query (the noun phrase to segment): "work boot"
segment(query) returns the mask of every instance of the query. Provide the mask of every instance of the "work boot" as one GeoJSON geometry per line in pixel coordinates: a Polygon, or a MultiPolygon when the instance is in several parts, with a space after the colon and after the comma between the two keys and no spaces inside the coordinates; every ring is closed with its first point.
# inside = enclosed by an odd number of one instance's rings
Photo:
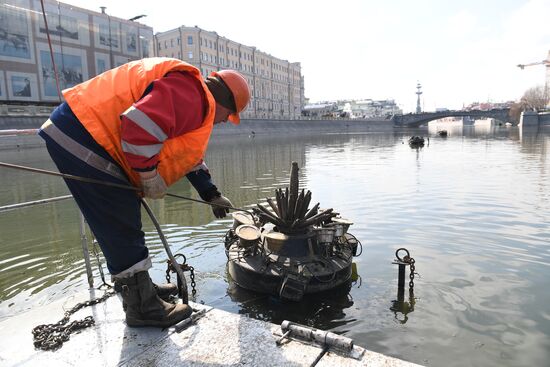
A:
{"type": "Polygon", "coordinates": [[[164,301],[158,296],[154,285],[151,280],[147,271],[141,271],[130,277],[126,278],[117,279],[120,284],[122,289],[121,294],[126,307],[125,311],[127,325],[131,327],[152,326],[165,328],[175,324],[191,315],[192,310],[188,305],[182,304],[172,304],[164,301]]]}
{"type": "Polygon", "coordinates": [[[153,283],[153,285],[155,288],[157,295],[163,300],[167,302],[171,301],[171,296],[176,296],[178,293],[178,289],[176,284],[170,283],[157,284],[153,283]]]}
{"type": "MultiPolygon", "coordinates": [[[[156,285],[158,284],[153,283],[157,294],[163,301],[168,302],[173,302],[172,296],[177,296],[178,292],[178,289],[176,285],[172,283],[167,283],[156,285]]],[[[122,284],[117,280],[115,279],[113,289],[118,293],[122,292],[122,284]]],[[[123,299],[123,310],[126,311],[127,306],[123,299]]]]}

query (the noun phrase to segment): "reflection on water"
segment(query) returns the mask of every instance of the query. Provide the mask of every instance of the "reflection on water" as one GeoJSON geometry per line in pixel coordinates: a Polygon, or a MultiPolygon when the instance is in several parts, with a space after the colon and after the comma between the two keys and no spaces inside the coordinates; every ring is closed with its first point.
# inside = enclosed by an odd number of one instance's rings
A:
{"type": "MultiPolygon", "coordinates": [[[[231,310],[257,319],[269,321],[278,324],[285,320],[288,320],[316,327],[322,329],[333,329],[337,327],[346,325],[349,320],[346,316],[345,310],[353,306],[354,302],[350,292],[352,287],[351,283],[345,284],[333,290],[316,294],[306,297],[300,302],[283,301],[276,297],[268,295],[257,294],[239,287],[230,280],[227,289],[227,293],[231,301],[236,304],[231,306],[231,310]]],[[[218,307],[214,303],[213,306],[218,307]]]]}
{"type": "Polygon", "coordinates": [[[391,301],[390,309],[394,314],[395,319],[402,324],[405,324],[409,318],[408,314],[414,311],[414,307],[416,302],[414,295],[414,291],[408,291],[408,300],[405,300],[405,293],[404,289],[398,289],[397,294],[397,299],[391,301]]]}
{"type": "MultiPolygon", "coordinates": [[[[200,204],[171,198],[150,203],[174,252],[183,252],[196,271],[198,300],[227,310],[278,323],[285,319],[345,334],[366,348],[432,366],[543,366],[550,357],[550,293],[547,285],[550,274],[550,165],[549,160],[550,132],[499,126],[445,126],[449,136],[439,138],[431,125],[427,129],[393,131],[382,133],[289,137],[264,136],[256,134],[255,138],[214,137],[206,160],[218,186],[236,207],[249,208],[273,194],[276,188],[288,185],[290,161],[297,161],[300,167],[300,186],[313,192],[312,205],[320,201],[322,208],[333,208],[355,223],[350,230],[363,243],[364,253],[356,259],[359,280],[335,292],[313,296],[299,303],[282,302],[274,297],[256,294],[235,287],[227,277],[223,237],[232,221],[214,219],[209,208],[200,204]],[[414,255],[420,278],[415,278],[414,299],[397,294],[397,271],[391,263],[396,248],[407,247],[414,255]],[[413,135],[430,137],[430,144],[420,149],[410,149],[406,140],[413,135]]],[[[87,284],[81,256],[77,209],[71,200],[0,213],[0,319],[86,288],[87,284]]],[[[61,179],[0,168],[0,206],[68,194],[61,179]]],[[[43,149],[25,149],[14,152],[0,151],[0,161],[54,170],[43,149]]],[[[144,228],[154,263],[152,274],[155,281],[164,280],[165,258],[161,243],[150,220],[144,217],[144,228]]],[[[170,189],[175,194],[198,197],[184,179],[170,189]]],[[[93,270],[99,286],[98,269],[93,270]]]]}

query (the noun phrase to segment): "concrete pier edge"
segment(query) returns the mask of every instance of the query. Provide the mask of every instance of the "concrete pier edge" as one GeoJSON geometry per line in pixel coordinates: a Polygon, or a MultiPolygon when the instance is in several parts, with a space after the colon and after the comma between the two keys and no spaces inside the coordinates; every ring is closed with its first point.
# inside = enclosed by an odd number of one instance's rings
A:
{"type": "MultiPolygon", "coordinates": [[[[309,366],[319,355],[322,349],[316,346],[292,340],[277,346],[275,341],[281,335],[280,326],[195,303],[191,304],[194,309],[207,311],[204,316],[178,334],[174,327],[163,330],[156,328],[130,328],[125,325],[124,314],[118,295],[108,298],[105,302],[81,309],[72,316],[71,320],[82,319],[90,314],[94,317],[96,324],[75,334],[57,351],[43,351],[33,348],[31,329],[40,324],[54,323],[61,319],[65,310],[80,302],[102,296],[102,291],[91,290],[74,294],[65,298],[36,307],[29,311],[3,318],[0,322],[0,336],[3,346],[0,352],[0,366],[29,366],[44,365],[67,366],[172,366],[176,365],[193,366],[222,366],[235,365],[258,366],[309,366]]],[[[413,367],[418,365],[370,351],[355,345],[352,353],[348,355],[333,351],[324,354],[316,366],[362,366],[413,367]]]]}

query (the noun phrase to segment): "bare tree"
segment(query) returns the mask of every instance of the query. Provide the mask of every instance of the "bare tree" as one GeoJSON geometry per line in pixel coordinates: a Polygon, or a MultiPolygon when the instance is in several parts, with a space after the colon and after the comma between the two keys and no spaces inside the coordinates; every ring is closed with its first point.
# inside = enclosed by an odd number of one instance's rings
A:
{"type": "Polygon", "coordinates": [[[512,123],[517,125],[519,123],[521,114],[523,112],[524,108],[523,104],[520,102],[516,102],[511,105],[509,115],[510,118],[512,123]]]}
{"type": "Polygon", "coordinates": [[[531,88],[526,91],[521,99],[520,103],[522,104],[524,110],[528,110],[537,111],[545,109],[548,105],[550,101],[550,91],[548,87],[541,86],[537,86],[531,88]]]}

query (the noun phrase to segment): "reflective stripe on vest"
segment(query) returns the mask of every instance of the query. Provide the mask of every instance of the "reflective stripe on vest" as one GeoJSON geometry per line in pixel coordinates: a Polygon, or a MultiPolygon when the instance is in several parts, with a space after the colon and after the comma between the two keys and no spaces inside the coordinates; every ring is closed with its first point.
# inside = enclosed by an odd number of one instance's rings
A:
{"type": "Polygon", "coordinates": [[[128,180],[123,171],[116,165],[75,141],[64,133],[49,119],[42,125],[41,130],[64,149],[90,166],[96,169],[112,176],[127,183],[128,180]]]}
{"type": "Polygon", "coordinates": [[[149,158],[157,154],[162,150],[163,144],[138,145],[131,144],[126,142],[127,141],[122,140],[122,150],[127,153],[131,153],[137,155],[149,158]]]}
{"type": "Polygon", "coordinates": [[[144,130],[150,135],[154,137],[159,141],[162,142],[167,139],[167,136],[161,128],[151,119],[143,112],[133,106],[131,106],[122,114],[128,118],[133,122],[139,126],[144,130]]]}

